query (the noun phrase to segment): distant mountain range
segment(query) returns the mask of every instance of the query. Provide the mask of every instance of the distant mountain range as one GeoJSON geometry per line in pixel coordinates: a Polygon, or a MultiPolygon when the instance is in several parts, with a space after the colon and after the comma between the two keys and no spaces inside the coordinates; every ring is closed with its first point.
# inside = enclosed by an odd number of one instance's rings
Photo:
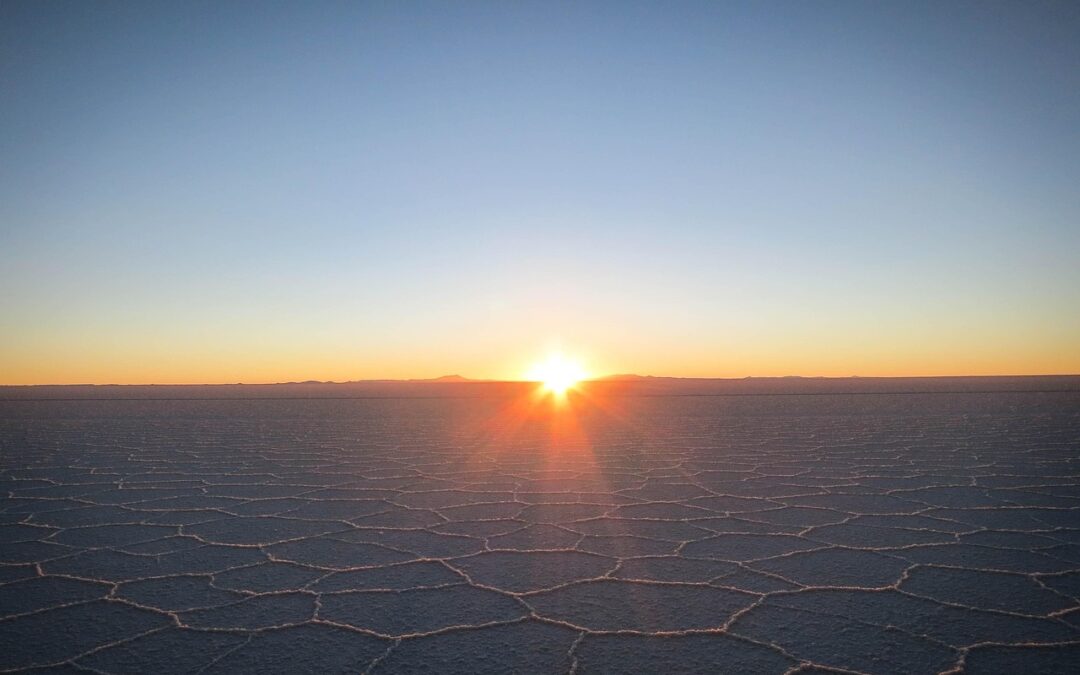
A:
{"type": "MultiPolygon", "coordinates": [[[[1027,392],[1055,392],[1080,393],[1080,375],[1024,376],[874,377],[797,377],[687,378],[617,374],[583,382],[580,388],[598,396],[708,396],[900,394],[1027,392]]],[[[474,380],[455,374],[431,379],[397,380],[369,380],[346,382],[307,381],[272,384],[158,385],[68,385],[0,386],[0,399],[233,399],[256,398],[387,398],[502,397],[527,395],[535,390],[535,383],[520,381],[474,380]]]]}
{"type": "MultiPolygon", "coordinates": [[[[451,374],[433,378],[383,379],[353,380],[343,381],[321,381],[317,380],[295,381],[276,383],[282,385],[320,385],[343,384],[382,383],[484,383],[507,382],[520,382],[526,380],[502,380],[470,378],[457,374],[451,374]]],[[[644,380],[669,380],[692,379],[704,379],[702,378],[685,378],[649,376],[633,374],[614,374],[592,378],[587,377],[585,381],[596,382],[622,382],[644,380]]]]}
{"type": "MultiPolygon", "coordinates": [[[[490,382],[494,380],[474,379],[455,374],[432,378],[387,379],[350,380],[346,381],[325,381],[315,380],[280,382],[271,384],[284,385],[323,385],[373,383],[393,383],[397,382],[422,383],[433,383],[437,382],[448,383],[481,382],[490,382]]],[[[235,383],[241,385],[245,383],[235,383]]]]}

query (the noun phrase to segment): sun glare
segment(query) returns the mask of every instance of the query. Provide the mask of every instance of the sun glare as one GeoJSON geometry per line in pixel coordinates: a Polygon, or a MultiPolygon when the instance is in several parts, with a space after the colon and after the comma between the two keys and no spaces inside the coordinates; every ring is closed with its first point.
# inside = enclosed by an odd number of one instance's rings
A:
{"type": "Polygon", "coordinates": [[[564,395],[568,389],[572,388],[580,381],[586,377],[586,373],[579,363],[565,358],[559,353],[550,355],[547,360],[537,364],[531,369],[527,375],[528,380],[540,382],[545,389],[557,395],[564,395]]]}

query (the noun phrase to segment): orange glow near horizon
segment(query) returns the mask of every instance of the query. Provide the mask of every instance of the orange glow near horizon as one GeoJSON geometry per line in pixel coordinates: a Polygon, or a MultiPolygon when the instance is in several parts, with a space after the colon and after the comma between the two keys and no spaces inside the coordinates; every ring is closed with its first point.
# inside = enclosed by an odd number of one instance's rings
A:
{"type": "Polygon", "coordinates": [[[472,379],[545,381],[550,378],[533,372],[546,364],[547,354],[561,353],[581,369],[569,379],[590,379],[611,374],[717,378],[808,376],[916,377],[920,376],[1080,374],[1080,354],[1073,341],[1044,338],[1034,347],[1025,348],[1022,336],[990,342],[959,341],[946,335],[911,333],[932,330],[920,324],[880,342],[867,334],[845,329],[796,345],[788,333],[765,333],[754,337],[730,334],[709,342],[662,336],[646,346],[634,332],[617,337],[582,330],[568,342],[542,336],[543,327],[527,323],[512,335],[447,332],[436,339],[414,340],[403,344],[359,346],[348,332],[326,336],[279,335],[268,329],[258,336],[231,332],[209,338],[180,330],[155,333],[72,329],[63,340],[33,330],[25,335],[9,332],[0,335],[0,385],[129,384],[266,384],[295,381],[343,381],[394,379],[424,379],[456,374],[472,379]]]}

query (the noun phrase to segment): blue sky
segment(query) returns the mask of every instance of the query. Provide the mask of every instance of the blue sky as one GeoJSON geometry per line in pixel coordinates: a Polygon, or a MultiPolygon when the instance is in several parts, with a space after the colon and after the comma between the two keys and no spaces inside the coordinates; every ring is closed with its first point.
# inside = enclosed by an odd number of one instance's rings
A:
{"type": "Polygon", "coordinates": [[[4,2],[0,15],[0,381],[259,381],[440,375],[513,376],[553,344],[582,356],[594,370],[687,375],[1079,372],[1080,357],[1080,9],[1073,3],[227,3],[4,2]]]}

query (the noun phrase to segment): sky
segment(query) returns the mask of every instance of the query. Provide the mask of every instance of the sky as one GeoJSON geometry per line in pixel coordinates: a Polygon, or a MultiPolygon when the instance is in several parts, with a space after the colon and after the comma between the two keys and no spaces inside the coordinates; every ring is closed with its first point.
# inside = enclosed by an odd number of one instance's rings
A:
{"type": "Polygon", "coordinates": [[[518,378],[553,349],[580,361],[588,372],[708,377],[1080,373],[1080,5],[1069,2],[510,2],[70,2],[0,1],[0,384],[257,382],[436,377],[518,378]]]}

